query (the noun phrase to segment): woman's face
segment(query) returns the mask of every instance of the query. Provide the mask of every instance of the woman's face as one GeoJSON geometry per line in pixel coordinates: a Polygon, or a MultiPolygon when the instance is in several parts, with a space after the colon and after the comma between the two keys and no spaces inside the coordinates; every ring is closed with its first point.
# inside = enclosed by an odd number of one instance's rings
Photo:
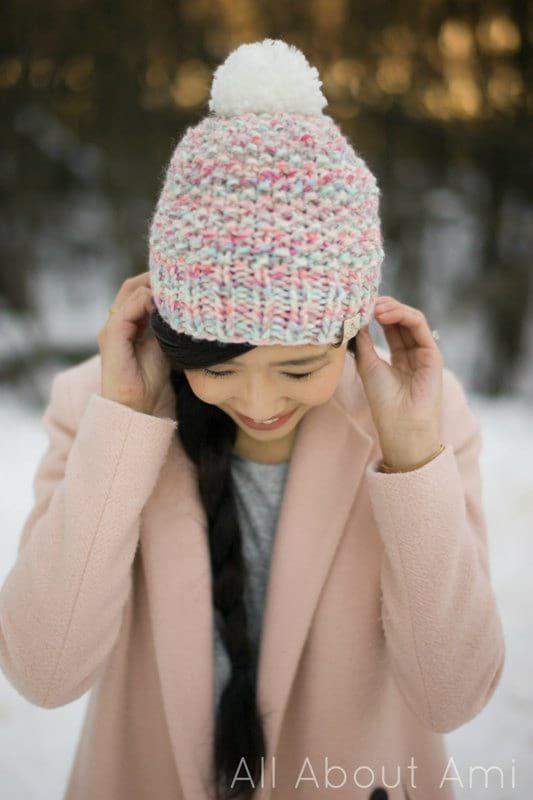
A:
{"type": "Polygon", "coordinates": [[[246,435],[260,441],[269,441],[287,436],[311,407],[327,402],[334,393],[341,375],[347,347],[346,343],[336,349],[331,344],[275,345],[261,345],[235,358],[205,369],[184,370],[192,390],[204,402],[215,405],[227,413],[246,435]],[[262,422],[291,413],[290,417],[276,426],[259,429],[253,427],[241,418],[240,414],[257,422],[262,422]]]}

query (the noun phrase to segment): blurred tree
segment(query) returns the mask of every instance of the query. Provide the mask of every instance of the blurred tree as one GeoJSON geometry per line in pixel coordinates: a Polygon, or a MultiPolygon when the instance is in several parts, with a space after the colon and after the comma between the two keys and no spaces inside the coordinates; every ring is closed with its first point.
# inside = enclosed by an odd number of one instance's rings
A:
{"type": "MultiPolygon", "coordinates": [[[[442,309],[432,313],[442,328],[453,305],[478,310],[484,320],[482,348],[489,355],[475,374],[475,388],[494,393],[512,387],[516,365],[525,347],[527,313],[531,307],[530,224],[532,201],[532,23],[529,4],[523,0],[479,4],[468,0],[434,0],[425,4],[407,0],[392,5],[381,0],[320,0],[267,3],[254,0],[159,0],[131,5],[95,0],[52,0],[45,6],[32,0],[5,3],[0,42],[0,108],[2,114],[0,172],[0,251],[4,265],[0,273],[0,294],[14,310],[29,307],[28,278],[36,268],[42,236],[58,219],[50,214],[51,201],[72,203],[73,192],[101,192],[111,208],[113,238],[123,258],[116,261],[116,281],[146,268],[148,223],[168,158],[184,129],[205,115],[212,71],[237,44],[268,37],[283,39],[300,47],[320,71],[331,114],[374,170],[382,187],[389,288],[412,303],[427,303],[431,269],[443,295],[442,309]],[[437,267],[428,265],[423,244],[436,207],[445,196],[436,189],[446,191],[448,211],[437,210],[455,219],[448,247],[457,247],[468,216],[474,220],[480,245],[475,258],[459,253],[454,280],[443,281],[437,267]]],[[[80,268],[79,241],[72,251],[73,269],[80,268]]],[[[448,270],[442,251],[430,257],[448,270]]]]}

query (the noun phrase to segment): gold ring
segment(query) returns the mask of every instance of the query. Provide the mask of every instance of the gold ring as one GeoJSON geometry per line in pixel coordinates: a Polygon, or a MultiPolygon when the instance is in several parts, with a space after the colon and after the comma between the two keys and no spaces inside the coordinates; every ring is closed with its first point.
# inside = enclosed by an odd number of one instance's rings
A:
{"type": "Polygon", "coordinates": [[[111,307],[110,307],[108,311],[109,314],[116,313],[117,313],[117,309],[115,309],[111,307]]]}

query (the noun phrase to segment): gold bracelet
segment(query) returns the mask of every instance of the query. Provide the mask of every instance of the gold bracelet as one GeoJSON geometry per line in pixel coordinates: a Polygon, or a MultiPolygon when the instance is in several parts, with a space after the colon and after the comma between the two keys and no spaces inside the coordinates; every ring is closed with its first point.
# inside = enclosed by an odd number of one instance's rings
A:
{"type": "Polygon", "coordinates": [[[441,443],[437,451],[425,459],[419,462],[405,467],[399,468],[395,468],[388,465],[383,461],[380,463],[379,471],[387,473],[402,472],[406,472],[414,470],[422,466],[432,460],[438,455],[445,449],[445,445],[441,443]]]}

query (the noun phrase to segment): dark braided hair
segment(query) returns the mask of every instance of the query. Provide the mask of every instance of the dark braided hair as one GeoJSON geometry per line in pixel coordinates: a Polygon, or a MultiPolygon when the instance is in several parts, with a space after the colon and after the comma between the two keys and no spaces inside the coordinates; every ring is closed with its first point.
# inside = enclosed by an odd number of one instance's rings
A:
{"type": "MultiPolygon", "coordinates": [[[[222,637],[231,662],[231,676],[221,695],[216,714],[214,744],[214,783],[216,800],[230,800],[237,797],[249,800],[260,777],[262,757],[266,755],[266,741],[256,701],[256,667],[252,654],[244,596],[245,582],[247,578],[232,482],[230,456],[237,437],[237,425],[230,416],[213,404],[205,403],[193,393],[183,370],[208,367],[238,356],[254,348],[252,344],[201,340],[173,330],[154,309],[150,318],[151,328],[170,364],[170,381],[176,397],[177,434],[186,453],[196,466],[199,494],[207,517],[212,580],[212,597],[215,610],[219,612],[223,621],[222,637]],[[238,781],[232,786],[242,760],[253,783],[243,788],[238,781]]],[[[355,337],[347,345],[355,353],[355,337]]]]}

